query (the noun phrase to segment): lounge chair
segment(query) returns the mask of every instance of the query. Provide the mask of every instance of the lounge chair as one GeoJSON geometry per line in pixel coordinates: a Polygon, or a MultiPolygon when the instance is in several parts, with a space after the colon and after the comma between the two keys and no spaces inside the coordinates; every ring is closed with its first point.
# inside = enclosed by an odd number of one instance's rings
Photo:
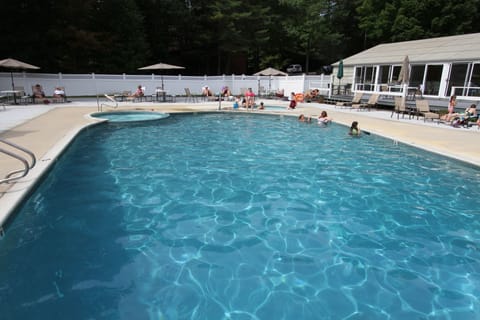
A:
{"type": "Polygon", "coordinates": [[[197,97],[192,94],[190,88],[184,88],[186,96],[186,102],[188,103],[189,101],[193,103],[196,103],[197,101],[197,97]]]}
{"type": "Polygon", "coordinates": [[[350,108],[353,104],[360,104],[363,94],[362,92],[356,92],[352,99],[352,101],[348,102],[337,102],[335,106],[335,107],[339,106],[340,107],[350,108]]]}
{"type": "Polygon", "coordinates": [[[428,100],[416,100],[416,110],[417,118],[418,120],[419,116],[423,116],[424,118],[424,122],[428,119],[435,120],[435,119],[439,120],[441,116],[437,113],[433,112],[430,110],[428,100]]]}
{"type": "Polygon", "coordinates": [[[7,96],[1,95],[0,96],[0,107],[4,108],[2,109],[5,110],[6,110],[6,104],[7,96]]]}
{"type": "Polygon", "coordinates": [[[457,116],[452,120],[451,120],[449,124],[455,127],[461,127],[468,128],[474,125],[478,125],[477,124],[479,117],[479,115],[471,115],[464,113],[465,114],[460,114],[457,116]]]}
{"type": "Polygon", "coordinates": [[[146,89],[146,87],[145,86],[141,86],[141,92],[143,93],[138,93],[138,91],[126,97],[126,100],[130,102],[138,102],[147,101],[147,96],[145,95],[146,89]]]}
{"type": "Polygon", "coordinates": [[[46,98],[42,85],[35,85],[33,86],[32,87],[32,97],[33,103],[42,103],[47,104],[51,102],[46,98]]]}
{"type": "Polygon", "coordinates": [[[15,86],[15,91],[18,91],[18,93],[15,93],[16,97],[16,100],[20,102],[20,104],[24,104],[33,103],[33,96],[29,95],[27,95],[23,86],[15,86]]]}
{"type": "Polygon", "coordinates": [[[352,104],[352,108],[357,110],[358,111],[362,109],[368,109],[369,112],[372,107],[375,107],[378,102],[379,96],[379,94],[372,94],[367,102],[368,103],[352,104]]]}
{"type": "Polygon", "coordinates": [[[52,102],[59,103],[63,103],[67,102],[67,98],[65,90],[65,87],[56,87],[52,98],[52,102]],[[57,95],[56,96],[57,90],[59,91],[57,95]],[[63,95],[62,93],[63,91],[63,95]]]}
{"type": "Polygon", "coordinates": [[[408,114],[410,119],[411,115],[411,111],[406,108],[405,100],[401,97],[395,97],[394,100],[395,106],[393,111],[392,112],[391,116],[392,118],[394,114],[397,113],[397,119],[399,119],[399,115],[402,114],[402,118],[404,118],[404,114],[408,114]]]}

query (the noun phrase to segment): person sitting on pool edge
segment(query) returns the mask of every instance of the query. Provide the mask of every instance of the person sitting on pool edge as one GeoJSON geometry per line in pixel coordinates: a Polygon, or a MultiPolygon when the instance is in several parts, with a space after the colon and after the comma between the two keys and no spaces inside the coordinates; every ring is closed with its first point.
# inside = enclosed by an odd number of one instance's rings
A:
{"type": "Polygon", "coordinates": [[[360,136],[361,132],[358,126],[358,122],[357,121],[353,121],[349,130],[349,135],[354,136],[360,136]]]}

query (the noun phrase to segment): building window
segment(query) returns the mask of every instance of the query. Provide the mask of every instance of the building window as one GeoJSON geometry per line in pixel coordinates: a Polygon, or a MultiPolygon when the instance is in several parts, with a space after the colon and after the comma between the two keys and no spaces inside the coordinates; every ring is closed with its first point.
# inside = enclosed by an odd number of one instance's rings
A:
{"type": "Polygon", "coordinates": [[[468,63],[455,63],[452,64],[450,73],[449,80],[446,91],[445,96],[458,95],[462,96],[467,95],[466,88],[468,84],[467,78],[468,68],[468,63]],[[454,92],[452,92],[452,87],[460,87],[454,92]]]}
{"type": "Polygon", "coordinates": [[[356,89],[362,91],[372,91],[376,88],[375,87],[376,67],[370,66],[364,66],[360,67],[360,66],[355,68],[355,81],[356,89]]]}
{"type": "MultiPolygon", "coordinates": [[[[425,65],[412,65],[411,68],[409,86],[412,87],[419,87],[423,82],[425,70],[425,65]]],[[[423,92],[426,93],[426,91],[423,92]]]]}
{"type": "Polygon", "coordinates": [[[468,83],[468,90],[467,95],[470,96],[480,96],[480,64],[476,63],[472,63],[471,67],[471,71],[470,80],[468,83]]]}
{"type": "Polygon", "coordinates": [[[401,66],[392,66],[392,72],[390,82],[394,82],[398,80],[400,74],[401,66]]]}
{"type": "Polygon", "coordinates": [[[438,96],[441,81],[441,77],[443,69],[443,65],[427,65],[426,75],[425,80],[425,89],[424,94],[429,95],[434,95],[438,96]]]}
{"type": "Polygon", "coordinates": [[[390,67],[392,67],[387,65],[383,65],[379,67],[379,84],[383,85],[384,84],[388,84],[390,81],[390,67]]]}

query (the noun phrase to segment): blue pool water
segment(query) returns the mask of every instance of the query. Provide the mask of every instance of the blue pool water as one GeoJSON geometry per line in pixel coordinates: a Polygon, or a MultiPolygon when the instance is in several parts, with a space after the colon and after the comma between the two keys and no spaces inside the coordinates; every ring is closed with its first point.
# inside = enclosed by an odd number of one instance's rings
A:
{"type": "Polygon", "coordinates": [[[346,128],[338,125],[321,128],[314,124],[299,123],[292,117],[236,114],[173,115],[167,119],[142,123],[106,123],[88,129],[79,136],[16,215],[0,244],[0,319],[478,319],[480,314],[480,220],[479,214],[480,173],[478,169],[371,135],[358,138],[348,137],[346,128]]]}

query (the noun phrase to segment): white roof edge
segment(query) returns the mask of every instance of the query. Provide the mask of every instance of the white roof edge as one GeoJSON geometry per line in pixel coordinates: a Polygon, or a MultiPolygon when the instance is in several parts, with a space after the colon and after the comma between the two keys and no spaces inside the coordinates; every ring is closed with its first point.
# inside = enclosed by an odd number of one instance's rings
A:
{"type": "MultiPolygon", "coordinates": [[[[413,40],[391,43],[386,43],[380,44],[343,59],[344,66],[363,65],[394,64],[401,64],[405,56],[408,55],[411,64],[434,62],[441,63],[471,61],[480,61],[480,33],[474,33],[470,34],[458,35],[415,40],[413,40]]],[[[337,67],[340,60],[332,64],[337,67]]]]}

